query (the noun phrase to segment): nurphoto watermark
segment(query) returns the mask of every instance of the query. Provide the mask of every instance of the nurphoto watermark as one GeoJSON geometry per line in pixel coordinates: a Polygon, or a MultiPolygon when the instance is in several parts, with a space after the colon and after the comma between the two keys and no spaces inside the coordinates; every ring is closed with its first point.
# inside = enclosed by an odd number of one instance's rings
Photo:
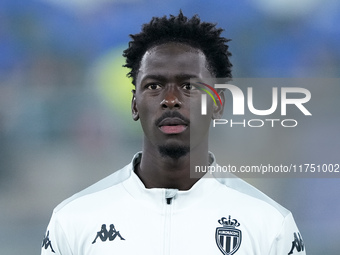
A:
{"type": "MultiPolygon", "coordinates": [[[[199,164],[200,159],[191,158],[191,176],[195,177],[204,173],[225,178],[236,176],[244,178],[250,177],[261,178],[265,177],[304,178],[340,178],[340,173],[338,152],[340,151],[340,141],[336,134],[340,127],[338,95],[340,95],[340,79],[286,78],[226,78],[224,79],[191,79],[190,83],[194,86],[191,107],[191,118],[211,119],[209,131],[209,149],[216,157],[216,162],[210,161],[208,165],[199,164]]],[[[196,145],[195,128],[191,126],[190,134],[191,144],[196,145]]],[[[207,128],[202,124],[202,128],[207,128]]]]}
{"type": "MultiPolygon", "coordinates": [[[[286,117],[287,115],[287,106],[290,105],[295,107],[305,116],[312,116],[312,114],[305,105],[307,103],[311,100],[311,93],[308,89],[300,87],[270,87],[266,89],[271,90],[271,95],[269,99],[271,101],[270,106],[264,109],[259,109],[254,106],[254,101],[259,100],[264,100],[260,94],[260,98],[255,98],[253,90],[257,88],[250,86],[246,88],[246,93],[243,92],[241,88],[236,85],[230,84],[233,82],[228,79],[228,83],[218,83],[227,80],[225,79],[209,79],[204,82],[195,80],[192,81],[193,86],[201,91],[201,115],[207,115],[207,106],[208,96],[212,99],[215,105],[219,104],[223,104],[221,97],[218,91],[222,90],[226,93],[230,93],[232,97],[232,106],[227,103],[232,109],[232,116],[245,116],[245,106],[249,112],[257,117],[257,118],[239,120],[219,118],[213,119],[213,127],[220,125],[230,125],[230,127],[241,126],[246,127],[246,126],[254,128],[263,127],[267,125],[274,127],[279,124],[283,127],[296,127],[299,122],[295,119],[289,119],[285,118],[283,119],[271,118],[271,115],[277,112],[280,104],[280,115],[286,117]],[[264,116],[267,118],[258,118],[258,116],[264,116]]],[[[268,98],[264,99],[268,101],[268,98]]]]}

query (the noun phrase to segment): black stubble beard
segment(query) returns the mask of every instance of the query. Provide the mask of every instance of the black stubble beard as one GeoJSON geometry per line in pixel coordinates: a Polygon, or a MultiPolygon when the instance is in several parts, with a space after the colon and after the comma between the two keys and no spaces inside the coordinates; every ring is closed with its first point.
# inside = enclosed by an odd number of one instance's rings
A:
{"type": "Polygon", "coordinates": [[[188,146],[170,145],[165,146],[163,145],[164,146],[159,146],[159,151],[162,157],[169,157],[176,160],[186,155],[190,152],[190,147],[188,146]]]}

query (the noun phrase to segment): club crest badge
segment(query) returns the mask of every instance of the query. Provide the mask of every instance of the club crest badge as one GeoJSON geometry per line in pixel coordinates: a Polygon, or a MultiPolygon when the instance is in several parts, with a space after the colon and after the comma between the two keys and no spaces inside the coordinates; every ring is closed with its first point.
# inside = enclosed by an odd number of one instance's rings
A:
{"type": "Polygon", "coordinates": [[[240,225],[236,219],[231,219],[230,215],[229,218],[222,217],[218,222],[223,226],[221,227],[217,227],[215,236],[217,245],[221,252],[225,255],[231,255],[235,253],[239,248],[241,244],[242,238],[242,234],[241,230],[237,229],[240,225]]]}

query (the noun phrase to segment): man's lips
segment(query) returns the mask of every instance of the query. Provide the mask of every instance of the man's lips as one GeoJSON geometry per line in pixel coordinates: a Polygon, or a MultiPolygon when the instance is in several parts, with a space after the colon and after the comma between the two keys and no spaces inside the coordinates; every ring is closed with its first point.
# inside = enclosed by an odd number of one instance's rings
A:
{"type": "Polygon", "coordinates": [[[184,132],[187,128],[187,126],[183,125],[176,125],[172,126],[161,126],[160,129],[163,133],[168,134],[178,134],[184,132]]]}
{"type": "Polygon", "coordinates": [[[187,129],[188,125],[185,121],[177,117],[173,117],[175,118],[166,118],[161,121],[158,126],[161,131],[166,134],[178,134],[183,132],[187,129]]]}

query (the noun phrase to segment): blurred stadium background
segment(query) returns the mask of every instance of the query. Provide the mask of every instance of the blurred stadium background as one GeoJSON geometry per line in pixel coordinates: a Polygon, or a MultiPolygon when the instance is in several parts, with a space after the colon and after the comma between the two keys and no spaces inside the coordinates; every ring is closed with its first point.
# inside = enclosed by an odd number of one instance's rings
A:
{"type": "MultiPolygon", "coordinates": [[[[232,39],[231,46],[234,77],[274,77],[339,78],[340,64],[340,2],[336,0],[228,0],[205,1],[201,0],[157,0],[36,0],[1,0],[0,5],[0,254],[39,254],[43,236],[53,209],[61,201],[130,162],[132,155],[141,149],[141,131],[138,123],[134,123],[130,116],[130,100],[132,87],[124,69],[121,54],[129,39],[128,34],[139,32],[141,24],[149,21],[151,17],[178,13],[180,8],[188,16],[198,13],[203,20],[216,22],[226,30],[224,35],[232,39]]],[[[340,203],[338,197],[340,189],[340,179],[253,179],[252,183],[267,194],[292,211],[303,235],[309,255],[318,254],[339,254],[340,203]]],[[[335,138],[339,130],[333,129],[335,138]]],[[[323,136],[315,131],[314,136],[323,136]]]]}

